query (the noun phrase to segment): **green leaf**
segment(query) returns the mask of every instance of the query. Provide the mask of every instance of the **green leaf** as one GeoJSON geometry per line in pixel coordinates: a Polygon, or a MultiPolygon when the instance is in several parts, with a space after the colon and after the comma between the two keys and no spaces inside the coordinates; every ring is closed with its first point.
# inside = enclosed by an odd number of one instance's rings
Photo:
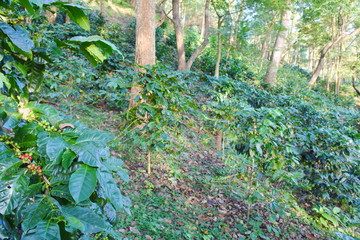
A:
{"type": "Polygon", "coordinates": [[[87,129],[84,133],[80,135],[76,142],[76,144],[88,143],[92,143],[100,147],[105,147],[108,142],[114,139],[114,135],[111,133],[103,131],[87,129]]]}
{"type": "Polygon", "coordinates": [[[118,170],[120,171],[117,171],[117,173],[121,178],[123,180],[126,182],[129,182],[130,178],[129,179],[129,175],[126,171],[122,170],[118,170]]]}
{"type": "Polygon", "coordinates": [[[337,214],[341,212],[341,209],[338,207],[334,207],[332,211],[334,214],[337,214]]]}
{"type": "Polygon", "coordinates": [[[123,165],[124,167],[124,162],[120,159],[115,158],[111,157],[107,157],[103,162],[104,165],[111,171],[113,171],[117,173],[125,182],[129,182],[129,177],[128,173],[124,170],[123,165]]]}
{"type": "Polygon", "coordinates": [[[62,198],[68,200],[70,202],[74,201],[73,200],[69,190],[69,187],[66,185],[59,185],[54,187],[53,187],[50,192],[51,195],[55,197],[62,198]]]}
{"type": "Polygon", "coordinates": [[[68,223],[76,223],[76,224],[72,226],[84,232],[85,233],[93,233],[103,231],[107,231],[107,229],[111,226],[105,222],[105,220],[98,215],[92,210],[88,208],[78,207],[80,206],[72,207],[64,207],[66,206],[62,207],[62,211],[68,223]]]}
{"type": "Polygon", "coordinates": [[[337,220],[332,216],[330,216],[330,215],[326,213],[322,213],[322,216],[333,223],[333,224],[336,228],[339,224],[337,220]]]}
{"type": "Polygon", "coordinates": [[[106,58],[100,50],[95,44],[90,44],[90,45],[85,47],[84,49],[97,61],[95,62],[103,62],[106,58]]]}
{"type": "Polygon", "coordinates": [[[13,44],[21,50],[27,53],[31,53],[31,48],[32,50],[35,46],[33,42],[29,37],[28,33],[24,29],[19,26],[15,26],[15,29],[10,26],[6,23],[2,21],[0,21],[0,30],[10,39],[13,44]]]}
{"type": "Polygon", "coordinates": [[[24,148],[28,148],[35,147],[37,144],[37,135],[41,130],[39,126],[37,124],[33,123],[29,123],[19,128],[17,128],[14,130],[15,134],[15,138],[14,140],[18,143],[20,147],[24,148]]]}
{"type": "Polygon", "coordinates": [[[93,167],[97,167],[100,163],[101,159],[101,156],[96,145],[89,143],[85,142],[70,146],[71,150],[75,152],[78,156],[78,161],[82,162],[88,165],[93,167]]]}
{"type": "Polygon", "coordinates": [[[58,6],[60,10],[61,10],[67,13],[71,20],[73,21],[86,31],[90,31],[90,23],[89,19],[84,12],[83,9],[87,9],[82,6],[77,5],[68,3],[64,4],[62,4],[58,6]]]}
{"type": "Polygon", "coordinates": [[[30,0],[19,0],[19,3],[24,7],[25,7],[28,12],[33,15],[35,12],[35,11],[32,5],[29,1],[30,0]]]}
{"type": "Polygon", "coordinates": [[[73,150],[78,156],[78,161],[83,162],[90,166],[96,167],[100,164],[101,158],[107,155],[106,146],[107,143],[114,138],[113,134],[107,132],[95,130],[90,130],[84,129],[84,132],[79,136],[74,145],[70,146],[71,150],[73,150]]]}
{"type": "Polygon", "coordinates": [[[114,52],[116,52],[121,55],[121,53],[115,45],[101,37],[96,35],[94,35],[86,37],[82,36],[77,36],[72,38],[68,40],[69,42],[84,43],[95,43],[101,50],[105,52],[106,55],[110,55],[114,52]]]}
{"type": "Polygon", "coordinates": [[[28,230],[36,227],[39,222],[43,220],[43,219],[48,213],[51,209],[51,207],[46,199],[40,199],[40,201],[38,201],[26,207],[24,216],[24,220],[22,224],[22,227],[24,231],[28,231],[28,230]]]}
{"type": "Polygon", "coordinates": [[[32,230],[32,232],[22,236],[21,240],[61,240],[59,227],[57,223],[50,221],[42,221],[37,224],[37,226],[34,233],[32,230]]]}
{"type": "Polygon", "coordinates": [[[5,85],[8,89],[11,87],[11,82],[10,84],[9,80],[4,74],[0,72],[0,88],[4,88],[5,85]]]}
{"type": "Polygon", "coordinates": [[[123,208],[123,197],[118,187],[111,174],[106,168],[102,166],[97,169],[98,176],[98,180],[101,187],[104,191],[104,194],[106,198],[108,198],[117,211],[121,211],[123,208]]]}
{"type": "Polygon", "coordinates": [[[2,176],[0,180],[0,214],[6,215],[11,213],[11,211],[15,209],[22,201],[26,201],[28,199],[24,199],[23,196],[27,190],[29,183],[29,175],[24,175],[25,169],[18,170],[21,162],[13,165],[9,168],[4,171],[2,176]]]}
{"type": "Polygon", "coordinates": [[[61,161],[62,152],[67,148],[68,144],[63,140],[61,136],[55,136],[57,137],[52,137],[48,138],[46,145],[46,153],[50,160],[55,162],[55,164],[59,163],[60,159],[61,161]]]}
{"type": "Polygon", "coordinates": [[[88,199],[95,189],[97,177],[96,179],[96,169],[86,165],[84,164],[70,176],[69,189],[72,196],[76,202],[77,203],[88,199]]]}
{"type": "Polygon", "coordinates": [[[68,149],[67,149],[63,152],[62,157],[62,166],[66,169],[70,168],[69,167],[77,156],[72,150],[68,149]]]}

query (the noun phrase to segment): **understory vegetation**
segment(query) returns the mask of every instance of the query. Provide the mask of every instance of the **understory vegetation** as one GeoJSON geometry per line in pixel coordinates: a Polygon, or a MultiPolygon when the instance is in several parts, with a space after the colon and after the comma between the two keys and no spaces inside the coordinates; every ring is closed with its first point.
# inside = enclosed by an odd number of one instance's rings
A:
{"type": "MultiPolygon", "coordinates": [[[[0,20],[1,49],[0,90],[0,239],[265,239],[360,239],[360,120],[359,108],[354,101],[355,93],[349,91],[346,95],[335,95],[324,90],[324,79],[310,90],[307,86],[311,74],[298,66],[284,65],[279,69],[277,86],[269,88],[261,82],[267,67],[260,65],[250,43],[243,43],[243,50],[220,62],[220,77],[213,77],[217,52],[209,46],[195,62],[192,71],[176,71],[175,37],[167,22],[156,30],[158,64],[141,71],[134,64],[135,27],[133,22],[126,27],[108,23],[97,13],[89,13],[90,23],[75,17],[88,12],[79,5],[56,2],[58,8],[72,16],[73,23],[66,24],[61,21],[50,25],[40,16],[27,25],[10,7],[7,17],[14,20],[11,26],[0,20]],[[129,109],[129,89],[134,81],[142,87],[141,95],[134,100],[139,103],[129,109]]],[[[43,6],[23,6],[16,12],[24,15],[23,8],[33,14],[48,6],[44,2],[43,6]]],[[[188,29],[187,48],[192,50],[192,30],[188,29]]],[[[215,45],[217,39],[210,37],[210,45],[215,45]]]]}

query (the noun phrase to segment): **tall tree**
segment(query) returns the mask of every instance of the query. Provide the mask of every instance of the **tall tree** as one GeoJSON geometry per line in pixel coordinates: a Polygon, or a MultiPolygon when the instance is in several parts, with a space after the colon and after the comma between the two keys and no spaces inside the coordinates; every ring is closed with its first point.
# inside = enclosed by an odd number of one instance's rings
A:
{"type": "MultiPolygon", "coordinates": [[[[141,66],[154,65],[156,60],[155,53],[155,36],[156,22],[155,15],[156,5],[155,0],[136,0],[136,47],[135,60],[136,64],[141,66]]],[[[130,95],[130,101],[129,106],[130,108],[136,105],[135,99],[140,93],[142,89],[139,85],[135,82],[131,88],[130,95]]],[[[139,71],[144,71],[140,67],[139,71]]]]}
{"type": "MultiPolygon", "coordinates": [[[[269,84],[270,86],[274,86],[275,84],[277,73],[280,63],[283,51],[285,47],[287,34],[291,23],[290,19],[291,15],[291,12],[289,8],[285,8],[282,13],[281,26],[282,28],[278,33],[273,50],[270,61],[264,81],[264,82],[269,84]]],[[[290,1],[287,1],[287,5],[290,5],[290,1]]]]}
{"type": "Polygon", "coordinates": [[[345,41],[360,33],[360,28],[357,28],[350,33],[348,34],[343,34],[339,36],[335,39],[330,40],[322,49],[321,51],[319,60],[316,68],[309,82],[310,85],[314,85],[321,72],[322,68],[323,69],[325,61],[325,57],[326,55],[332,47],[345,41]]]}
{"type": "Polygon", "coordinates": [[[172,0],[172,13],[173,17],[170,19],[174,26],[175,30],[176,38],[178,65],[178,70],[181,71],[190,69],[195,60],[203,49],[205,48],[209,41],[209,33],[208,28],[209,30],[210,10],[210,0],[205,0],[204,15],[204,34],[203,41],[198,47],[192,54],[186,62],[185,54],[184,35],[184,28],[182,22],[180,11],[180,0],[172,0]]]}

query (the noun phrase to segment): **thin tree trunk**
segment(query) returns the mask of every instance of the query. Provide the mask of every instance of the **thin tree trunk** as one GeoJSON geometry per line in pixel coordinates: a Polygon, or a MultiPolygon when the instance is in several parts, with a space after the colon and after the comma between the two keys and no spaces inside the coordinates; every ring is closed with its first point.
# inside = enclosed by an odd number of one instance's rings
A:
{"type": "Polygon", "coordinates": [[[214,75],[215,77],[219,77],[220,64],[221,58],[222,45],[220,29],[222,24],[222,17],[218,18],[218,31],[217,36],[218,40],[217,53],[217,58],[215,67],[215,71],[214,75]]]}
{"type": "MultiPolygon", "coordinates": [[[[155,19],[155,0],[137,0],[136,3],[136,48],[135,61],[139,66],[155,65],[155,26],[156,28],[155,19]]],[[[135,102],[136,96],[140,96],[142,89],[136,82],[134,82],[130,92],[130,99],[129,108],[134,107],[137,103],[135,102]]],[[[144,71],[141,68],[140,71],[144,71]]]]}
{"type": "MultiPolygon", "coordinates": [[[[330,90],[332,75],[333,75],[334,65],[332,64],[329,65],[331,65],[328,76],[327,75],[326,87],[326,91],[329,92],[330,90]]],[[[329,61],[331,64],[331,59],[329,59],[329,61]]]]}
{"type": "Polygon", "coordinates": [[[324,60],[326,55],[331,48],[336,44],[344,42],[354,36],[360,33],[360,28],[358,28],[349,34],[339,36],[336,40],[332,40],[327,43],[323,48],[321,52],[319,60],[316,68],[309,83],[310,86],[315,84],[317,79],[319,76],[322,69],[324,65],[324,60]]]}
{"type": "Polygon", "coordinates": [[[313,71],[312,66],[312,48],[311,45],[308,49],[308,71],[311,72],[313,71]]]}
{"type": "Polygon", "coordinates": [[[340,44],[339,49],[339,53],[337,65],[337,70],[336,72],[337,76],[337,80],[335,86],[335,94],[339,94],[340,91],[341,79],[340,71],[342,58],[342,44],[340,44]]]}
{"type": "Polygon", "coordinates": [[[245,2],[243,1],[240,6],[240,8],[237,17],[234,22],[234,28],[231,28],[230,31],[229,42],[229,46],[227,50],[226,57],[226,59],[228,59],[230,55],[230,53],[232,49],[237,42],[237,38],[239,26],[240,23],[243,15],[243,11],[245,6],[245,2]]]}
{"type": "Polygon", "coordinates": [[[356,87],[355,82],[355,78],[356,77],[352,76],[352,86],[356,92],[358,96],[360,96],[360,92],[356,87]]]}
{"type": "Polygon", "coordinates": [[[202,43],[193,53],[186,62],[185,55],[184,38],[183,27],[180,16],[180,0],[172,0],[173,10],[173,16],[172,21],[174,25],[176,37],[178,65],[178,70],[181,71],[186,70],[190,70],[193,63],[203,49],[205,48],[209,41],[209,35],[208,31],[209,25],[210,12],[209,8],[210,4],[210,0],[205,0],[205,17],[204,15],[205,28],[204,39],[202,43]]]}
{"type": "Polygon", "coordinates": [[[291,12],[289,9],[285,9],[282,15],[281,25],[283,29],[283,30],[279,31],[278,35],[276,39],[274,48],[272,53],[271,60],[269,64],[267,72],[265,77],[264,82],[269,84],[270,86],[271,87],[275,85],[275,82],[277,74],[278,69],[280,64],[282,53],[286,44],[286,39],[289,27],[290,27],[291,22],[290,20],[291,12]]]}
{"type": "Polygon", "coordinates": [[[215,141],[216,147],[216,151],[218,151],[218,152],[222,150],[223,135],[221,130],[219,130],[218,132],[217,130],[215,141]]]}
{"type": "Polygon", "coordinates": [[[186,64],[186,70],[190,70],[191,67],[195,60],[199,55],[201,51],[205,48],[209,41],[209,31],[208,31],[210,23],[210,0],[205,0],[204,16],[205,26],[205,30],[204,39],[202,43],[193,53],[188,60],[186,64]]]}
{"type": "Polygon", "coordinates": [[[180,0],[174,0],[172,1],[173,11],[173,21],[175,30],[176,42],[177,49],[178,69],[180,71],[182,71],[186,69],[185,49],[184,42],[184,38],[183,27],[181,22],[180,13],[180,0]]]}

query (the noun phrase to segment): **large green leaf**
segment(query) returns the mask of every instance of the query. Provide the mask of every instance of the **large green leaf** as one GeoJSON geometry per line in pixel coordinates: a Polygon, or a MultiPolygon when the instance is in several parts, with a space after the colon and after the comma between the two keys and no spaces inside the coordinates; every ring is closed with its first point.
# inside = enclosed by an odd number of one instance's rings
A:
{"type": "Polygon", "coordinates": [[[68,143],[63,140],[61,136],[55,136],[57,137],[52,137],[48,138],[48,140],[46,144],[46,153],[50,160],[55,162],[56,164],[60,162],[63,151],[68,147],[68,143]]]}
{"type": "Polygon", "coordinates": [[[108,142],[114,139],[114,135],[111,133],[103,131],[87,129],[84,133],[80,135],[76,142],[76,144],[88,143],[92,143],[100,147],[105,147],[108,142]]]}
{"type": "Polygon", "coordinates": [[[75,22],[77,24],[84,29],[88,31],[90,30],[90,22],[88,18],[84,12],[83,9],[87,9],[85,7],[78,5],[68,3],[62,4],[60,3],[58,6],[60,10],[61,10],[67,13],[71,20],[75,22]]]}
{"type": "Polygon", "coordinates": [[[36,228],[35,231],[32,231],[22,236],[21,240],[61,240],[60,234],[60,230],[58,224],[49,220],[50,221],[42,221],[38,223],[36,228]]]}
{"type": "Polygon", "coordinates": [[[28,148],[35,147],[37,144],[37,135],[41,130],[41,129],[37,124],[33,123],[29,123],[27,124],[22,126],[14,129],[15,136],[15,140],[19,145],[20,147],[24,148],[28,148]]]}
{"type": "Polygon", "coordinates": [[[21,164],[21,162],[15,164],[9,168],[4,171],[2,176],[0,180],[0,214],[4,214],[6,215],[11,213],[11,211],[15,209],[22,201],[27,201],[22,197],[26,191],[29,184],[29,175],[24,174],[25,170],[23,169],[20,170],[19,167],[21,164]]]}
{"type": "Polygon", "coordinates": [[[35,11],[32,5],[29,0],[19,0],[19,2],[22,6],[26,8],[26,9],[30,14],[34,14],[35,12],[35,11]]]}
{"type": "Polygon", "coordinates": [[[44,217],[48,214],[51,209],[51,207],[47,199],[42,198],[40,199],[36,199],[38,200],[34,203],[26,207],[24,216],[24,220],[22,224],[22,227],[24,231],[28,231],[28,230],[36,227],[39,222],[43,220],[44,217]]]}
{"type": "Polygon", "coordinates": [[[108,198],[113,205],[117,211],[119,211],[123,210],[123,197],[115,181],[110,172],[103,166],[97,169],[99,183],[104,192],[105,197],[108,198]]]}
{"type": "Polygon", "coordinates": [[[70,146],[71,150],[75,152],[78,156],[78,161],[82,162],[90,166],[95,167],[99,166],[101,161],[101,156],[96,145],[89,143],[83,142],[85,143],[81,143],[74,145],[72,145],[70,146]]]}
{"type": "Polygon", "coordinates": [[[121,53],[115,45],[101,37],[97,35],[92,35],[94,36],[89,36],[87,37],[83,36],[79,36],[73,37],[67,41],[70,41],[68,42],[83,43],[95,43],[106,55],[106,56],[110,55],[114,52],[116,52],[121,55],[121,53]]]}
{"type": "Polygon", "coordinates": [[[109,170],[117,172],[117,173],[120,177],[120,178],[126,182],[129,182],[129,176],[127,172],[125,171],[123,167],[124,165],[123,161],[120,159],[115,158],[111,157],[107,157],[103,163],[109,170]]]}
{"type": "Polygon", "coordinates": [[[15,26],[15,29],[10,26],[6,23],[2,21],[0,21],[0,30],[10,39],[13,44],[21,50],[27,53],[31,53],[31,49],[35,46],[33,42],[29,37],[28,33],[24,29],[19,26],[15,26]]]}
{"type": "Polygon", "coordinates": [[[85,47],[84,46],[84,50],[88,52],[96,62],[100,63],[104,61],[105,59],[106,61],[106,56],[103,55],[103,54],[98,47],[94,44],[91,44],[89,45],[85,47]]]}
{"type": "Polygon", "coordinates": [[[50,196],[51,195],[58,198],[62,198],[68,200],[70,202],[74,201],[73,200],[69,190],[69,187],[66,185],[60,185],[53,187],[50,192],[50,196]]]}
{"type": "Polygon", "coordinates": [[[77,156],[72,150],[68,149],[67,149],[63,152],[62,157],[62,167],[66,169],[68,169],[74,160],[77,156]]]}
{"type": "Polygon", "coordinates": [[[84,232],[85,233],[94,233],[102,231],[107,231],[107,230],[110,226],[105,220],[98,215],[92,210],[88,208],[78,207],[80,206],[72,207],[64,207],[66,206],[62,207],[62,212],[64,215],[69,224],[76,224],[71,226],[76,228],[84,232]]]}
{"type": "Polygon", "coordinates": [[[105,156],[109,153],[106,149],[106,144],[115,137],[113,134],[107,132],[95,130],[84,129],[82,134],[78,138],[75,143],[75,144],[70,146],[70,149],[75,152],[78,156],[78,161],[83,162],[88,165],[95,167],[99,166],[101,161],[101,157],[105,156]]]}
{"type": "Polygon", "coordinates": [[[85,200],[89,198],[92,193],[95,189],[97,177],[96,176],[96,169],[87,165],[83,164],[80,168],[73,173],[70,178],[69,187],[70,192],[75,201],[78,203],[85,200]]]}
{"type": "Polygon", "coordinates": [[[0,71],[0,88],[4,88],[5,85],[8,89],[9,88],[11,87],[11,83],[10,83],[8,78],[2,73],[0,71]]]}

